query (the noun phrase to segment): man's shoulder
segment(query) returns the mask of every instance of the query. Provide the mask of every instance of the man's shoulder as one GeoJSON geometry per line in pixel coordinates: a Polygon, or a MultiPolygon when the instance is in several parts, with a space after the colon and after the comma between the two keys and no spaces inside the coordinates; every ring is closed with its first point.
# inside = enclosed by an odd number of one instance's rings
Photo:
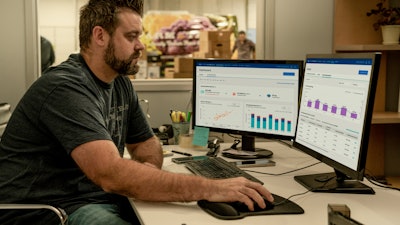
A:
{"type": "Polygon", "coordinates": [[[72,54],[67,60],[56,66],[52,67],[47,70],[45,74],[42,75],[43,78],[53,82],[63,82],[67,81],[75,83],[76,82],[80,83],[81,82],[86,82],[89,74],[89,72],[86,68],[84,64],[80,61],[78,55],[77,55],[72,54]]]}

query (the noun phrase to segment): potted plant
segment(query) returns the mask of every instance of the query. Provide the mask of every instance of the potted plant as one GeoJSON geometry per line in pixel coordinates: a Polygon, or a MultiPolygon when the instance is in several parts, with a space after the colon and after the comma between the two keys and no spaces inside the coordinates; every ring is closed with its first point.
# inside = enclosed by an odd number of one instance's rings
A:
{"type": "Polygon", "coordinates": [[[368,12],[367,11],[367,16],[375,16],[376,20],[372,27],[376,30],[381,29],[382,32],[383,44],[398,44],[400,36],[400,8],[396,7],[389,7],[385,4],[386,0],[380,0],[380,2],[376,4],[376,8],[372,9],[368,12]]]}

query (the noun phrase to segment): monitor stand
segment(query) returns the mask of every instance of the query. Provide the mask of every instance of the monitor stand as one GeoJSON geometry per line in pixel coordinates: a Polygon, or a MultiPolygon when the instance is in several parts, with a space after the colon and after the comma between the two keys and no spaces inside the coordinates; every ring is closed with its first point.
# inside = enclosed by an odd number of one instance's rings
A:
{"type": "Polygon", "coordinates": [[[335,172],[329,173],[313,174],[309,175],[295,176],[294,178],[297,182],[301,184],[309,190],[313,192],[341,193],[364,194],[373,194],[375,193],[373,189],[357,180],[348,180],[347,176],[339,171],[335,170],[335,172]]]}
{"type": "Polygon", "coordinates": [[[225,157],[236,159],[251,159],[266,158],[270,158],[273,154],[273,152],[269,150],[261,148],[255,148],[255,138],[254,136],[242,135],[242,147],[236,147],[236,145],[234,145],[230,148],[226,149],[221,154],[225,157]]]}

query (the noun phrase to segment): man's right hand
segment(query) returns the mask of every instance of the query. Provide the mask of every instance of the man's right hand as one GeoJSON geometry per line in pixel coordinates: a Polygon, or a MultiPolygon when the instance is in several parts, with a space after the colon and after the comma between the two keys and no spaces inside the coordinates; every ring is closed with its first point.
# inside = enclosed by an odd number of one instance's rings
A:
{"type": "Polygon", "coordinates": [[[238,201],[242,202],[246,204],[250,210],[254,210],[254,201],[262,208],[266,207],[264,200],[265,199],[271,202],[275,201],[274,200],[272,194],[263,186],[260,183],[254,182],[242,177],[234,178],[219,180],[212,180],[213,184],[209,194],[211,195],[207,199],[208,201],[219,202],[231,202],[238,201]]]}

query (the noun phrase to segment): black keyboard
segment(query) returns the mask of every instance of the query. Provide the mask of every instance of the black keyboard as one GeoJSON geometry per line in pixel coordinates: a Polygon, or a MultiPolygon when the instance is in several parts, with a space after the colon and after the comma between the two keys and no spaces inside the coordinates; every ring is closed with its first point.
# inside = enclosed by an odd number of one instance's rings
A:
{"type": "Polygon", "coordinates": [[[186,162],[185,165],[192,173],[205,177],[209,178],[218,179],[230,178],[239,177],[244,177],[250,180],[263,184],[263,182],[242,170],[233,164],[228,162],[222,158],[218,157],[210,157],[203,160],[197,160],[186,162]]]}

